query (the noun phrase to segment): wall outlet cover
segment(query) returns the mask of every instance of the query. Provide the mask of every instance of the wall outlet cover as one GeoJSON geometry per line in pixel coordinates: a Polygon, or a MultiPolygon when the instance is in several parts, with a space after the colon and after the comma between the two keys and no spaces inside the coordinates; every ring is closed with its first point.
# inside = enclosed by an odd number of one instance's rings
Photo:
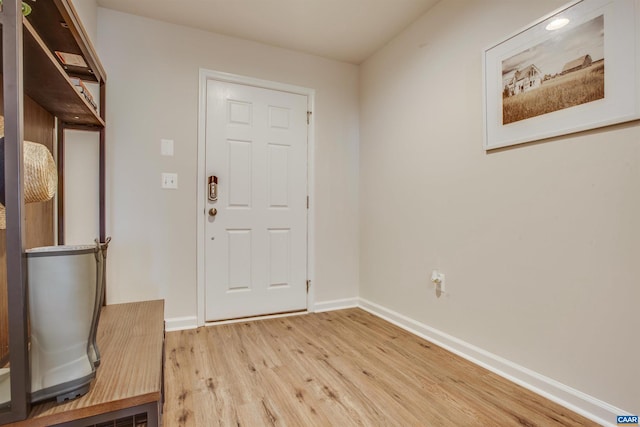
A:
{"type": "Polygon", "coordinates": [[[161,176],[162,179],[161,188],[166,189],[177,189],[178,187],[178,177],[177,173],[162,173],[161,176]]]}

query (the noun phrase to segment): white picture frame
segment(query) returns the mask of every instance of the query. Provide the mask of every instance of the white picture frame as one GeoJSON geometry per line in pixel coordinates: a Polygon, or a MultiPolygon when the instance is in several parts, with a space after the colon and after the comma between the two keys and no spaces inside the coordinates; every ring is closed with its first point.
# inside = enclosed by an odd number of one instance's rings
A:
{"type": "Polygon", "coordinates": [[[483,54],[484,94],[484,149],[489,150],[529,142],[633,120],[640,118],[640,3],[636,0],[579,0],[571,2],[485,50],[483,54]],[[561,19],[569,20],[562,28],[556,29],[547,26],[561,19]]]}

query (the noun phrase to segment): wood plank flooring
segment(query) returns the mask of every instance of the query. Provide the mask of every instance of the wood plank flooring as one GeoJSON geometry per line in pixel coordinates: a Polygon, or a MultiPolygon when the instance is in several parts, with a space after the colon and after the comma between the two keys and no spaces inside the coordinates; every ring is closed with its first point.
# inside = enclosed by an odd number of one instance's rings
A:
{"type": "Polygon", "coordinates": [[[337,311],[224,325],[166,333],[166,350],[164,427],[211,426],[542,426],[593,426],[597,424],[360,309],[337,311]]]}

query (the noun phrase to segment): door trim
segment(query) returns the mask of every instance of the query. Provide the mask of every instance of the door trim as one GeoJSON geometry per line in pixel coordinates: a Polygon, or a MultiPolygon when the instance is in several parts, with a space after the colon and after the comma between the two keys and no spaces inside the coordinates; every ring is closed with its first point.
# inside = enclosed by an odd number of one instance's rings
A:
{"type": "MultiPolygon", "coordinates": [[[[240,75],[200,68],[199,73],[198,139],[197,144],[197,192],[196,196],[197,252],[196,267],[197,289],[197,323],[199,327],[205,325],[205,291],[206,287],[205,278],[205,234],[206,214],[205,210],[206,172],[206,141],[205,137],[207,92],[207,80],[213,80],[250,86],[292,93],[307,96],[307,107],[308,111],[314,112],[315,94],[314,89],[240,75]]],[[[307,294],[307,310],[311,312],[315,302],[315,213],[314,156],[315,152],[314,137],[314,117],[311,115],[307,131],[307,193],[310,199],[307,215],[307,279],[311,281],[311,285],[307,294]]]]}

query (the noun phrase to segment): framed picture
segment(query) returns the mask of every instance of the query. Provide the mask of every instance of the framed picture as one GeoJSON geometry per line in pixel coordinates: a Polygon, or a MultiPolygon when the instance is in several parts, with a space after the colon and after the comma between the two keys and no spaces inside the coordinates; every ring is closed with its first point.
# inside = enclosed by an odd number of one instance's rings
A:
{"type": "Polygon", "coordinates": [[[581,0],[570,3],[484,51],[483,60],[484,84],[484,114],[485,124],[484,147],[488,150],[609,125],[640,118],[640,3],[636,0],[581,0]]]}

